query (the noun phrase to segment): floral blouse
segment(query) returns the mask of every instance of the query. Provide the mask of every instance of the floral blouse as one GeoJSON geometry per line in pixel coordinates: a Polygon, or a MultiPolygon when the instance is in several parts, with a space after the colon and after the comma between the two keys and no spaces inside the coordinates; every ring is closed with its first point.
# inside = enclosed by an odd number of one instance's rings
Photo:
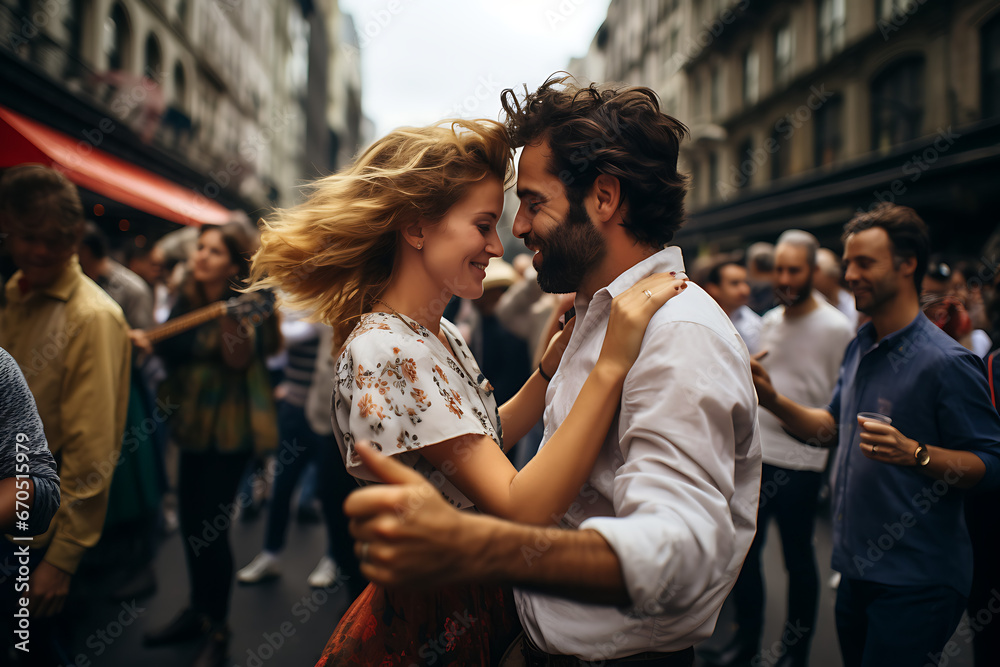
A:
{"type": "Polygon", "coordinates": [[[364,315],[347,340],[335,366],[336,384],[332,400],[334,432],[348,471],[363,483],[378,480],[361,462],[354,448],[355,440],[369,440],[375,449],[386,455],[393,455],[422,474],[438,488],[449,502],[460,509],[474,505],[418,452],[421,448],[467,434],[486,435],[502,446],[502,429],[492,387],[484,376],[455,326],[446,320],[441,319],[441,329],[454,352],[454,357],[436,336],[414,320],[391,313],[372,312],[364,315]]]}

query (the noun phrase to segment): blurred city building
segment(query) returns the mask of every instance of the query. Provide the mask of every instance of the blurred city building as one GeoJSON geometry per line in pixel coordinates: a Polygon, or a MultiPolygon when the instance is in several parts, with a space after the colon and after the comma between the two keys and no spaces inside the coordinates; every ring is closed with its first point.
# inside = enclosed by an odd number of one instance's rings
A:
{"type": "Polygon", "coordinates": [[[787,227],[809,228],[826,244],[837,247],[841,226],[856,212],[887,200],[914,207],[929,222],[938,249],[975,253],[1000,222],[1000,75],[1000,2],[988,0],[614,0],[586,55],[570,62],[569,71],[582,80],[609,80],[649,86],[658,91],[665,110],[688,124],[692,137],[684,146],[682,160],[692,179],[688,222],[676,240],[682,245],[707,250],[726,250],[756,240],[771,240],[787,227]]]}
{"type": "Polygon", "coordinates": [[[88,213],[111,233],[134,235],[139,228],[155,237],[179,224],[195,224],[263,214],[269,207],[294,204],[303,181],[345,165],[362,142],[360,63],[352,20],[341,13],[337,0],[0,0],[0,168],[23,162],[46,162],[64,170],[82,189],[88,213]]]}

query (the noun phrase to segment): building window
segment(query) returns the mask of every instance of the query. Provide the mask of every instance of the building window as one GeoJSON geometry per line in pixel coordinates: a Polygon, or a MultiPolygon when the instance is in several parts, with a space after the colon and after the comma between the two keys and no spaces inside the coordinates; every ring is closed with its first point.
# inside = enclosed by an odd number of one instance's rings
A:
{"type": "Polygon", "coordinates": [[[772,133],[768,140],[766,148],[770,154],[771,172],[771,180],[777,180],[790,174],[791,156],[791,136],[794,130],[786,117],[782,117],[774,124],[772,133]]]}
{"type": "Polygon", "coordinates": [[[871,88],[872,110],[872,149],[877,150],[885,150],[894,145],[917,138],[920,134],[924,113],[924,97],[923,86],[924,62],[921,56],[896,62],[887,68],[873,80],[871,88]]]}
{"type": "Polygon", "coordinates": [[[990,118],[1000,114],[1000,14],[983,27],[981,35],[982,70],[982,109],[984,118],[990,118]]]}
{"type": "Polygon", "coordinates": [[[736,164],[736,172],[734,176],[735,185],[741,189],[748,187],[751,183],[753,175],[757,169],[757,165],[754,159],[753,152],[753,142],[752,137],[747,137],[740,145],[738,150],[736,164]]]}
{"type": "Polygon", "coordinates": [[[708,162],[709,199],[710,202],[716,200],[718,193],[719,186],[718,161],[716,153],[713,151],[709,153],[708,162]]]}
{"type": "Polygon", "coordinates": [[[790,80],[792,69],[793,38],[788,21],[776,27],[774,34],[774,77],[775,87],[781,86],[785,84],[790,80]]]}
{"type": "Polygon", "coordinates": [[[896,16],[906,13],[910,7],[918,4],[919,0],[877,0],[877,11],[879,19],[890,19],[896,16]]]}
{"type": "Polygon", "coordinates": [[[819,8],[818,21],[818,53],[820,61],[826,61],[843,48],[846,22],[846,0],[821,0],[819,8]]]}
{"type": "Polygon", "coordinates": [[[175,107],[182,110],[185,108],[186,80],[184,69],[180,62],[176,62],[174,68],[173,77],[174,101],[173,103],[175,107]]]}
{"type": "Polygon", "coordinates": [[[759,94],[759,58],[757,53],[753,48],[748,48],[743,54],[743,101],[748,106],[753,105],[757,101],[759,94]]]}
{"type": "Polygon", "coordinates": [[[145,64],[144,75],[149,78],[156,81],[162,81],[163,77],[160,46],[154,34],[150,33],[147,37],[145,44],[145,64]]]}
{"type": "Polygon", "coordinates": [[[702,114],[703,103],[702,98],[703,92],[702,90],[701,79],[696,73],[694,77],[692,93],[693,103],[693,115],[697,120],[702,114]]]}
{"type": "Polygon", "coordinates": [[[83,21],[83,15],[82,0],[71,0],[65,3],[65,12],[63,19],[63,24],[69,37],[67,52],[71,57],[67,59],[63,77],[67,79],[75,78],[81,75],[84,69],[82,65],[83,21]]]}
{"type": "Polygon", "coordinates": [[[830,98],[816,111],[815,120],[815,131],[814,164],[818,167],[829,165],[839,160],[842,155],[843,137],[843,98],[838,95],[830,98]]]}
{"type": "Polygon", "coordinates": [[[109,15],[105,20],[103,30],[104,53],[107,59],[107,66],[109,71],[123,70],[127,68],[129,37],[129,30],[127,16],[121,4],[116,4],[109,15]]]}
{"type": "Polygon", "coordinates": [[[720,67],[717,65],[712,67],[711,73],[710,106],[710,110],[713,118],[718,118],[721,113],[722,101],[722,73],[720,67]]]}

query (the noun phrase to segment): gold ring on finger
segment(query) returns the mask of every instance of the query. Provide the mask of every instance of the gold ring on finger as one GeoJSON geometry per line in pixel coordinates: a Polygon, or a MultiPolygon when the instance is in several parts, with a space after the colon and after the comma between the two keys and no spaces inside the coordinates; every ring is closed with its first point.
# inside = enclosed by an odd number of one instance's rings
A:
{"type": "Polygon", "coordinates": [[[642,290],[644,295],[651,299],[653,297],[653,293],[648,289],[642,290]]]}
{"type": "Polygon", "coordinates": [[[877,445],[873,445],[872,448],[872,453],[873,455],[877,455],[877,445]]]}

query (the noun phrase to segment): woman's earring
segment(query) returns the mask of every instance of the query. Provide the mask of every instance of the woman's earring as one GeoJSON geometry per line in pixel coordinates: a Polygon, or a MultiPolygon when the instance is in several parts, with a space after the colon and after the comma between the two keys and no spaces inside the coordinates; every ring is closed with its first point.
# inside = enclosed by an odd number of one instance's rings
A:
{"type": "Polygon", "coordinates": [[[423,249],[422,248],[422,242],[418,242],[416,248],[419,250],[423,249]]]}

